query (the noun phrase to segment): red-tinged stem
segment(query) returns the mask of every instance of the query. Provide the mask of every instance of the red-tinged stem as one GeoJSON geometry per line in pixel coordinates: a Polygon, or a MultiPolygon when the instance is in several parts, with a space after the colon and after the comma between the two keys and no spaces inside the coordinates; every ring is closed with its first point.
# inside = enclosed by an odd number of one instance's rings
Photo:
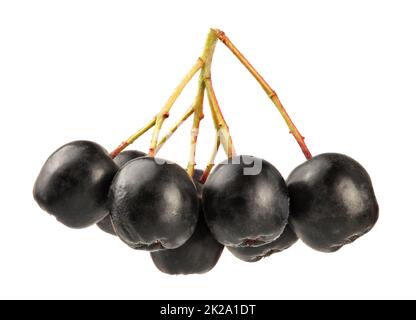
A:
{"type": "Polygon", "coordinates": [[[290,131],[296,140],[306,158],[311,160],[312,156],[305,142],[305,138],[304,138],[296,127],[286,111],[276,93],[258,72],[244,56],[235,46],[225,34],[222,30],[215,29],[216,34],[218,39],[224,43],[237,58],[248,70],[258,82],[269,97],[275,105],[281,114],[287,125],[290,131]]]}
{"type": "Polygon", "coordinates": [[[207,78],[205,81],[206,89],[208,100],[210,104],[212,113],[213,113],[214,123],[216,120],[216,129],[219,136],[220,142],[225,152],[229,158],[235,156],[236,154],[233,143],[229,128],[227,124],[223,115],[214,91],[211,78],[207,78]]]}

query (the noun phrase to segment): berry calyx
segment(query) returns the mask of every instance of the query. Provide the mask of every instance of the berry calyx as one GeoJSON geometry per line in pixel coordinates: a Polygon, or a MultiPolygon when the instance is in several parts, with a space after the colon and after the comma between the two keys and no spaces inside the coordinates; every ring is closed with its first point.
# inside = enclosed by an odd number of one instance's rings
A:
{"type": "Polygon", "coordinates": [[[241,260],[248,262],[256,262],[266,257],[268,257],[276,253],[279,253],[289,248],[297,242],[298,238],[289,225],[286,225],[285,229],[281,235],[275,240],[269,243],[256,247],[228,247],[228,249],[233,255],[241,260]]]}

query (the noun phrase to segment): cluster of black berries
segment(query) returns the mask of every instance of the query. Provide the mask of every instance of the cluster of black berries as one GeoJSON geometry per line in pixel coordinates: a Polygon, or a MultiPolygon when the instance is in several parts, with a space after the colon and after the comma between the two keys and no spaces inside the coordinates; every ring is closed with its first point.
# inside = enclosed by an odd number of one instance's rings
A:
{"type": "Polygon", "coordinates": [[[289,247],[299,238],[311,248],[324,252],[334,252],[366,233],[374,226],[378,218],[378,206],[369,175],[360,164],[345,155],[330,153],[316,156],[296,168],[285,181],[277,169],[265,160],[246,156],[233,157],[217,165],[204,185],[198,183],[202,171],[197,170],[193,179],[179,166],[137,151],[124,151],[113,160],[104,148],[95,143],[87,141],[76,141],[65,145],[53,153],[45,163],[34,186],[34,197],[40,207],[57,218],[62,223],[73,228],[83,228],[96,224],[105,231],[116,235],[125,243],[135,249],[150,251],[154,263],[161,271],[171,274],[187,274],[208,272],[215,266],[225,246],[237,257],[245,261],[253,262],[289,247]]]}

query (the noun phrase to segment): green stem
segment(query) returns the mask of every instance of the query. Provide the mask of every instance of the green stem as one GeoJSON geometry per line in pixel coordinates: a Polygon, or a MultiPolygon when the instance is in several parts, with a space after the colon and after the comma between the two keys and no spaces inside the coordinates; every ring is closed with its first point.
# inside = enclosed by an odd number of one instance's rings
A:
{"type": "Polygon", "coordinates": [[[127,147],[144,134],[154,126],[156,122],[157,116],[155,116],[151,121],[138,131],[127,139],[127,140],[122,142],[117,148],[110,153],[110,155],[113,159],[119,154],[127,147]]]}
{"type": "Polygon", "coordinates": [[[220,143],[220,138],[217,133],[216,138],[216,139],[214,147],[212,151],[210,159],[200,179],[200,183],[204,184],[206,181],[212,169],[215,165],[215,161],[221,142],[220,143]]]}
{"type": "Polygon", "coordinates": [[[156,148],[156,150],[155,154],[159,153],[158,152],[162,147],[176,131],[194,112],[194,106],[191,106],[179,120],[171,127],[166,135],[161,138],[156,148]]]}
{"type": "Polygon", "coordinates": [[[197,72],[202,68],[204,64],[203,60],[199,58],[177,87],[164,106],[159,113],[156,120],[152,137],[151,144],[149,151],[149,156],[154,157],[158,141],[159,136],[163,123],[168,116],[169,118],[169,113],[171,108],[185,87],[197,72]]]}
{"type": "Polygon", "coordinates": [[[200,58],[204,63],[204,64],[200,72],[197,93],[194,104],[195,108],[192,130],[191,131],[191,138],[189,159],[187,169],[188,174],[192,177],[194,173],[196,162],[195,163],[196,148],[199,132],[200,123],[204,116],[203,111],[203,104],[205,88],[205,80],[211,76],[211,65],[213,56],[218,39],[214,30],[210,30],[210,31],[207,37],[203,52],[200,58]]]}

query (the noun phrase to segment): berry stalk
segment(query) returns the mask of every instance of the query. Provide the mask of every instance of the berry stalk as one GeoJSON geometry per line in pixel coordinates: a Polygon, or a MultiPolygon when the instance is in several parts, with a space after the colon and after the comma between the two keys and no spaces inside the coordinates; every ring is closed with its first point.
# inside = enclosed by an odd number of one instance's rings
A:
{"type": "Polygon", "coordinates": [[[305,142],[305,138],[301,134],[294,124],[290,117],[283,106],[277,94],[244,56],[235,46],[231,41],[225,34],[224,32],[218,29],[214,29],[217,37],[220,41],[224,43],[243,65],[244,65],[257,81],[275,105],[281,114],[286,123],[289,128],[290,132],[294,137],[299,145],[303,153],[307,159],[311,159],[312,156],[305,142]]]}
{"type": "Polygon", "coordinates": [[[216,30],[210,28],[203,53],[200,59],[204,60],[204,65],[201,70],[198,87],[198,91],[195,106],[194,122],[191,134],[191,139],[190,154],[187,169],[188,174],[192,177],[194,172],[196,163],[195,158],[196,148],[199,130],[200,122],[203,117],[203,105],[204,91],[206,92],[210,106],[215,128],[221,144],[229,157],[235,155],[235,152],[228,126],[223,116],[215,95],[211,79],[211,69],[212,61],[218,39],[216,30]]]}
{"type": "Polygon", "coordinates": [[[156,155],[161,148],[173,134],[192,114],[194,114],[195,109],[193,105],[192,105],[178,121],[171,127],[166,135],[161,138],[156,148],[155,154],[156,152],[156,155]]]}
{"type": "Polygon", "coordinates": [[[212,113],[218,136],[219,136],[220,142],[225,152],[229,158],[235,156],[236,154],[233,143],[229,128],[226,122],[219,105],[218,101],[216,97],[211,78],[207,78],[205,81],[206,90],[212,113]]]}
{"type": "Polygon", "coordinates": [[[154,157],[156,149],[161,128],[165,119],[169,117],[169,113],[174,103],[177,99],[185,87],[197,72],[201,69],[205,62],[199,57],[197,61],[193,66],[180,83],[176,88],[157,116],[152,137],[151,144],[149,150],[149,156],[154,157]]]}
{"type": "Polygon", "coordinates": [[[210,75],[210,71],[213,55],[215,50],[216,44],[218,40],[216,34],[213,30],[209,30],[203,52],[200,58],[204,63],[204,65],[201,69],[199,77],[197,93],[195,100],[195,110],[191,135],[190,151],[187,169],[188,174],[192,177],[194,173],[196,163],[195,160],[196,148],[199,132],[200,123],[204,116],[203,111],[203,104],[205,89],[205,78],[210,75]]]}
{"type": "Polygon", "coordinates": [[[200,179],[200,183],[204,184],[212,170],[212,169],[215,165],[215,160],[219,150],[219,148],[221,144],[219,135],[217,133],[215,144],[209,161],[200,179]]]}
{"type": "Polygon", "coordinates": [[[187,167],[187,171],[188,175],[192,177],[194,173],[196,164],[195,160],[197,140],[198,138],[200,123],[204,117],[203,112],[203,103],[205,87],[204,87],[203,83],[198,85],[198,90],[197,95],[195,99],[195,109],[193,121],[193,125],[191,131],[191,135],[190,150],[188,163],[187,167]]]}
{"type": "Polygon", "coordinates": [[[124,141],[114,150],[110,153],[110,155],[113,159],[119,154],[127,147],[144,134],[154,126],[156,122],[157,116],[155,116],[150,122],[131,136],[125,141],[124,141]]]}

